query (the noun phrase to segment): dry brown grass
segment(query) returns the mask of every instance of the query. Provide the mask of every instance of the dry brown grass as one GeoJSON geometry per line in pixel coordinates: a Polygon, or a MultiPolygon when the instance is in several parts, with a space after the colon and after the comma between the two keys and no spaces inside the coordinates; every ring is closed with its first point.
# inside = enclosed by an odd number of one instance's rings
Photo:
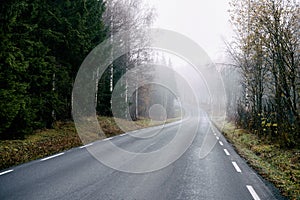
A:
{"type": "MultiPolygon", "coordinates": [[[[259,137],[245,130],[236,128],[233,123],[225,122],[223,128],[219,127],[222,131],[224,135],[234,146],[239,154],[247,160],[248,162],[258,173],[271,182],[278,188],[280,189],[283,195],[291,199],[296,200],[300,200],[300,149],[283,149],[277,144],[273,144],[268,140],[259,137]]],[[[222,123],[214,121],[218,124],[222,123]]]]}
{"type": "MultiPolygon", "coordinates": [[[[91,142],[100,139],[99,136],[92,132],[85,135],[86,138],[80,138],[77,133],[73,122],[56,122],[56,123],[53,129],[38,130],[34,132],[34,134],[26,136],[26,138],[22,140],[0,140],[0,169],[4,169],[9,167],[51,155],[76,147],[80,146],[84,143],[91,142]]],[[[108,137],[114,136],[124,132],[118,126],[113,118],[109,117],[98,117],[98,121],[107,138],[108,137]]],[[[132,126],[132,122],[122,120],[122,124],[126,126],[126,130],[133,130],[141,128],[149,127],[150,125],[154,126],[159,124],[158,122],[153,124],[149,119],[142,119],[135,122],[135,126],[132,126]]],[[[166,122],[171,122],[179,119],[171,119],[166,122]]]]}

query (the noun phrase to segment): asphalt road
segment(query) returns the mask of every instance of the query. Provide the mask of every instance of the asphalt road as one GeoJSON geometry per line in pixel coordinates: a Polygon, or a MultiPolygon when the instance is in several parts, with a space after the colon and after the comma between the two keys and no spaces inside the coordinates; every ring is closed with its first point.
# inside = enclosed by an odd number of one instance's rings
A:
{"type": "Polygon", "coordinates": [[[194,199],[213,200],[245,200],[284,199],[272,185],[264,180],[239,157],[232,147],[218,131],[210,123],[207,117],[202,117],[200,123],[191,117],[185,121],[169,124],[158,132],[156,128],[143,129],[132,134],[149,135],[153,137],[139,139],[129,134],[125,134],[90,144],[85,147],[79,147],[56,155],[17,166],[0,172],[0,199],[25,200],[40,200],[53,199],[62,200],[66,199],[75,200],[111,200],[140,200],[144,199],[155,200],[165,199],[174,200],[194,199]],[[145,153],[157,151],[170,143],[183,125],[188,126],[191,131],[197,129],[197,134],[188,149],[173,163],[159,170],[146,173],[131,173],[119,171],[106,166],[94,158],[87,149],[104,152],[114,163],[119,163],[118,167],[126,166],[132,169],[141,169],[145,166],[154,165],[162,160],[167,159],[165,153],[155,158],[149,157],[138,164],[122,158],[118,153],[107,148],[107,144],[111,142],[115,145],[127,151],[145,153]],[[204,140],[214,141],[214,146],[205,157],[199,156],[204,140]]]}

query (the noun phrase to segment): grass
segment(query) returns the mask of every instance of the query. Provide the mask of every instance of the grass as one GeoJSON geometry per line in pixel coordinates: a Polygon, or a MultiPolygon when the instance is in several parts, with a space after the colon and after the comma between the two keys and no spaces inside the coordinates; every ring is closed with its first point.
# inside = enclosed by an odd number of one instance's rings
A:
{"type": "MultiPolygon", "coordinates": [[[[33,134],[27,136],[22,140],[0,140],[0,170],[20,164],[48,156],[76,147],[83,145],[82,140],[84,138],[80,138],[77,133],[73,122],[56,122],[53,129],[36,130],[33,134]]],[[[98,121],[107,138],[120,134],[124,132],[118,126],[114,118],[110,117],[98,117],[98,121]]],[[[135,122],[136,126],[132,126],[132,122],[121,120],[127,131],[158,125],[162,122],[153,122],[148,119],[141,119],[135,122]]],[[[85,143],[94,141],[100,138],[98,137],[90,137],[85,143]]],[[[167,123],[178,120],[178,118],[167,120],[167,123]]]]}
{"type": "Polygon", "coordinates": [[[48,129],[35,131],[34,134],[26,136],[26,138],[22,140],[0,140],[0,168],[3,169],[16,165],[40,158],[48,156],[74,147],[82,145],[81,141],[76,133],[74,125],[72,122],[68,122],[64,123],[58,121],[55,125],[54,129],[48,129]]]}
{"type": "MultiPolygon", "coordinates": [[[[241,156],[246,159],[249,164],[261,175],[266,179],[273,183],[277,188],[279,188],[282,194],[290,199],[295,200],[300,200],[300,149],[285,149],[281,148],[278,144],[272,144],[269,140],[260,138],[260,137],[245,130],[236,128],[234,124],[229,122],[225,122],[223,127],[217,127],[221,129],[224,135],[233,145],[241,156]]],[[[221,124],[216,122],[215,120],[216,124],[221,124]]]]}

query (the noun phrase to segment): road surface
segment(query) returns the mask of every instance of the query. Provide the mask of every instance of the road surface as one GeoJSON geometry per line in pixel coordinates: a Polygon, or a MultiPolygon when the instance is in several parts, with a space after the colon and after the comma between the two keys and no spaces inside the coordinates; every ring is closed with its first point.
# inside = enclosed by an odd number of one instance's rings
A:
{"type": "MultiPolygon", "coordinates": [[[[196,199],[211,200],[249,200],[284,199],[272,185],[264,180],[239,157],[232,147],[218,131],[212,127],[207,117],[203,117],[198,125],[191,118],[179,123],[172,123],[165,127],[156,135],[147,139],[140,139],[133,137],[129,134],[125,134],[89,144],[85,147],[78,147],[65,152],[0,171],[0,199],[25,200],[45,200],[50,199],[65,200],[119,200],[149,200],[183,200],[187,199],[192,200],[196,199]],[[154,172],[136,174],[119,171],[106,166],[94,158],[86,148],[91,148],[105,151],[106,143],[111,142],[128,151],[147,153],[157,150],[168,144],[174,138],[179,126],[186,123],[191,129],[198,126],[197,133],[192,143],[180,158],[166,167],[154,172]],[[206,157],[200,159],[199,155],[205,136],[215,141],[215,145],[206,157]]],[[[123,163],[122,159],[112,151],[107,151],[107,156],[119,160],[122,165],[128,165],[131,163],[123,163]]],[[[154,127],[135,132],[137,134],[145,132],[150,133],[156,130],[154,127]]],[[[163,158],[144,161],[141,165],[154,163],[163,158]]]]}

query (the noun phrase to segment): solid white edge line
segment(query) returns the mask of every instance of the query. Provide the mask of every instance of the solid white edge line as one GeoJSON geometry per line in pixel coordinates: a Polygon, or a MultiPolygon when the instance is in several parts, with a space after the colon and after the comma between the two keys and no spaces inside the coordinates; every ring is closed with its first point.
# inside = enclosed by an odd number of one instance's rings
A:
{"type": "Polygon", "coordinates": [[[220,140],[219,143],[222,147],[223,145],[223,144],[220,140]]]}
{"type": "Polygon", "coordinates": [[[230,155],[230,154],[227,149],[224,149],[225,154],[228,156],[230,155]]]}
{"type": "Polygon", "coordinates": [[[52,156],[51,156],[41,159],[41,161],[45,161],[62,155],[65,153],[60,153],[52,156]]]}
{"type": "Polygon", "coordinates": [[[248,185],[246,186],[248,190],[254,199],[255,200],[260,200],[259,196],[257,194],[252,186],[248,185]]]}
{"type": "Polygon", "coordinates": [[[237,172],[241,173],[241,169],[239,167],[236,162],[232,162],[233,165],[237,172]]]}
{"type": "Polygon", "coordinates": [[[103,139],[103,141],[107,141],[111,139],[112,138],[105,138],[107,139],[103,139]]]}
{"type": "Polygon", "coordinates": [[[6,171],[2,172],[1,171],[0,176],[14,171],[15,170],[8,170],[6,171]]]}
{"type": "Polygon", "coordinates": [[[220,137],[216,136],[216,139],[219,140],[219,138],[220,137]]]}
{"type": "Polygon", "coordinates": [[[92,143],[79,147],[80,149],[93,145],[93,143],[92,143]]]}

